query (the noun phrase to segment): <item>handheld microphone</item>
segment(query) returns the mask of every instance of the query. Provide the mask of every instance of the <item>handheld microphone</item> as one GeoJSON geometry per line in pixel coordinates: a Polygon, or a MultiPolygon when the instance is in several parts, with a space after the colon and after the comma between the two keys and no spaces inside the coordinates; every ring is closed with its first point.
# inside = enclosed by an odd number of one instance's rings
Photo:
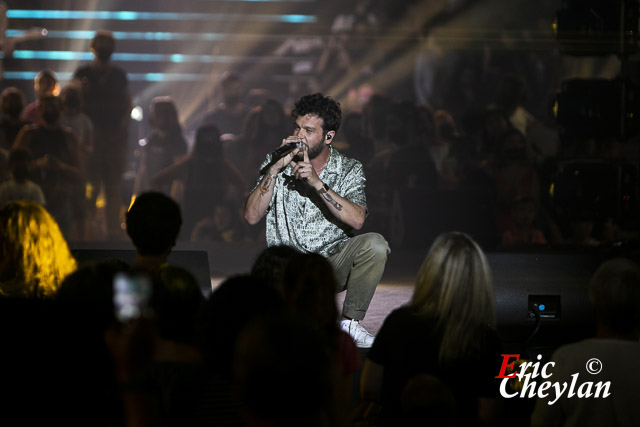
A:
{"type": "Polygon", "coordinates": [[[271,153],[271,159],[274,160],[279,158],[288,153],[296,148],[301,148],[302,146],[301,142],[296,143],[294,142],[290,142],[278,148],[271,153]]]}

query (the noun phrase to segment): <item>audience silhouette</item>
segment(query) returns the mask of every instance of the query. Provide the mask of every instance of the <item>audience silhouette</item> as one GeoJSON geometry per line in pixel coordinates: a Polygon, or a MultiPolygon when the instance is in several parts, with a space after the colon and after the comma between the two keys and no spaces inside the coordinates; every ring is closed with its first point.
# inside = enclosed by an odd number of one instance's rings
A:
{"type": "Polygon", "coordinates": [[[0,295],[19,297],[50,297],[54,296],[65,277],[76,269],[76,262],[70,251],[57,223],[45,208],[35,202],[25,201],[11,201],[0,207],[0,244],[2,256],[0,260],[0,295]]]}
{"type": "Polygon", "coordinates": [[[165,194],[158,192],[144,192],[137,197],[126,215],[126,231],[136,249],[136,257],[132,267],[132,271],[149,273],[166,263],[167,258],[176,242],[182,222],[180,207],[175,201],[165,194]]]}
{"type": "Polygon", "coordinates": [[[497,383],[494,378],[500,363],[500,341],[493,328],[495,324],[495,300],[490,269],[483,251],[470,237],[462,233],[453,232],[440,235],[433,244],[418,273],[413,295],[409,304],[394,311],[386,318],[366,359],[361,378],[361,391],[364,402],[378,402],[382,407],[379,421],[381,425],[391,425],[402,416],[402,392],[412,378],[420,374],[433,375],[450,387],[459,410],[449,413],[450,417],[458,417],[457,425],[470,425],[494,421],[497,416],[497,383]]]}

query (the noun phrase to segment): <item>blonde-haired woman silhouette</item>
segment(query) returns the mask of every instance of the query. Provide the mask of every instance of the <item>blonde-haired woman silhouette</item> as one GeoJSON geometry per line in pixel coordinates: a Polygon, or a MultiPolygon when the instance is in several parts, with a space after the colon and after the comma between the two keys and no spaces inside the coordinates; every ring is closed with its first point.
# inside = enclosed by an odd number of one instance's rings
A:
{"type": "Polygon", "coordinates": [[[36,203],[27,201],[12,201],[0,207],[0,267],[0,295],[19,297],[50,297],[54,295],[64,278],[76,269],[77,265],[59,228],[58,224],[44,207],[36,203]]]}

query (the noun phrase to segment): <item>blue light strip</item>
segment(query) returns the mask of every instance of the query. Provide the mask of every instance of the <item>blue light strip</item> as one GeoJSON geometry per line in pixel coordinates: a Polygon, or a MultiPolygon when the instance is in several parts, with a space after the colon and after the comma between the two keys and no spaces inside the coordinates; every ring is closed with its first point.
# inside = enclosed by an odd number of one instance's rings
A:
{"type": "Polygon", "coordinates": [[[92,53],[88,52],[58,51],[44,51],[22,50],[15,50],[12,55],[14,58],[21,59],[42,59],[51,60],[74,61],[91,61],[93,57],[92,53]]]}
{"type": "MultiPolygon", "coordinates": [[[[217,55],[177,54],[168,54],[130,53],[114,53],[112,57],[113,61],[130,62],[160,62],[183,63],[220,63],[243,62],[256,63],[260,62],[279,63],[289,63],[301,60],[298,57],[294,58],[275,56],[249,56],[243,55],[239,56],[217,55]]],[[[17,50],[13,52],[13,58],[29,60],[33,59],[67,61],[91,61],[93,57],[92,53],[88,52],[64,51],[47,51],[25,50],[17,50]]]]}
{"type": "Polygon", "coordinates": [[[244,21],[259,22],[279,22],[299,24],[304,23],[314,23],[318,21],[315,15],[288,14],[234,14],[212,13],[192,13],[125,11],[92,11],[70,10],[31,10],[9,9],[6,14],[9,19],[47,19],[54,20],[61,19],[94,20],[118,20],[123,21],[146,20],[183,21],[187,20],[196,21],[211,21],[240,22],[244,21]]]}
{"type": "MultiPolygon", "coordinates": [[[[3,78],[6,80],[33,80],[38,72],[39,71],[5,71],[3,74],[3,78]]],[[[56,76],[60,81],[69,80],[73,77],[73,73],[71,72],[56,72],[56,76]]]]}
{"type": "MultiPolygon", "coordinates": [[[[131,40],[172,41],[218,41],[240,39],[260,39],[283,40],[291,36],[286,34],[280,35],[248,34],[201,33],[160,32],[131,32],[113,31],[114,37],[118,40],[131,40]]],[[[45,38],[62,39],[68,39],[89,40],[94,37],[96,31],[67,30],[69,31],[53,30],[48,30],[45,38]]],[[[11,38],[24,36],[29,33],[23,30],[7,29],[6,36],[11,38]]]]}
{"type": "MultiPolygon", "coordinates": [[[[182,82],[207,81],[211,79],[210,74],[182,73],[127,73],[128,81],[164,82],[182,82]]],[[[9,80],[33,80],[37,73],[36,71],[6,71],[4,74],[4,79],[9,80]]],[[[55,74],[60,81],[67,81],[71,80],[73,76],[73,72],[59,72],[55,74]]]]}

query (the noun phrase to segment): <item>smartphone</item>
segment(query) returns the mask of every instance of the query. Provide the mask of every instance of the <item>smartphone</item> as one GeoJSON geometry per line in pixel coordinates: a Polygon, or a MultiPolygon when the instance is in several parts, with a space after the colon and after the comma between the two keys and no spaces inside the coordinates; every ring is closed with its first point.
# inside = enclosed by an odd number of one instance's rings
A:
{"type": "Polygon", "coordinates": [[[149,303],[152,291],[151,283],[148,277],[141,275],[132,275],[121,272],[114,275],[113,286],[113,299],[116,319],[121,322],[125,323],[133,319],[149,316],[151,311],[149,303]]]}

